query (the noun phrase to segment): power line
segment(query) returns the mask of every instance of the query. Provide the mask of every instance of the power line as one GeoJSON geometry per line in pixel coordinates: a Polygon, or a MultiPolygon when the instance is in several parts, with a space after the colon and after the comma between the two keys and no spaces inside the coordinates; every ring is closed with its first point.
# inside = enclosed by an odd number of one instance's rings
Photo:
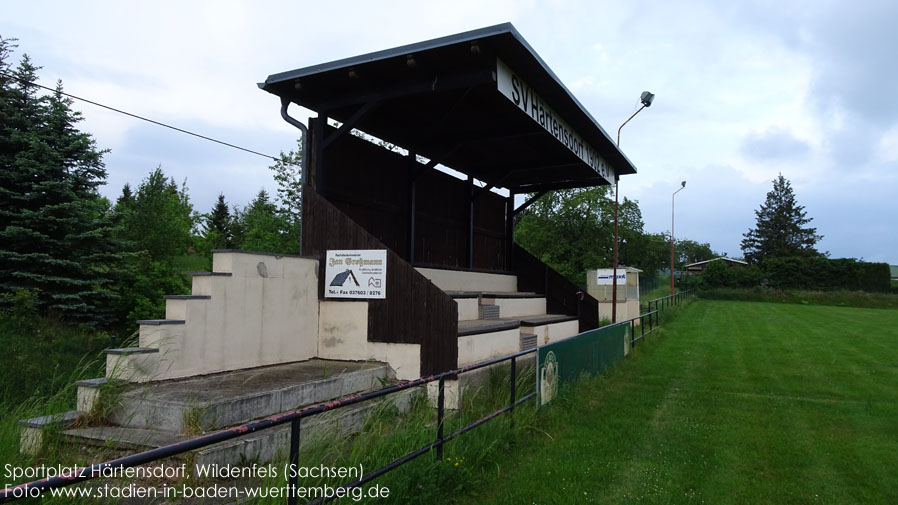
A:
{"type": "Polygon", "coordinates": [[[164,123],[110,106],[39,84],[35,82],[29,81],[8,73],[0,71],[0,74],[18,81],[22,83],[44,89],[54,93],[58,93],[64,96],[81,101],[125,115],[176,131],[246,152],[270,159],[276,161],[280,161],[279,158],[210,137],[164,123]]]}

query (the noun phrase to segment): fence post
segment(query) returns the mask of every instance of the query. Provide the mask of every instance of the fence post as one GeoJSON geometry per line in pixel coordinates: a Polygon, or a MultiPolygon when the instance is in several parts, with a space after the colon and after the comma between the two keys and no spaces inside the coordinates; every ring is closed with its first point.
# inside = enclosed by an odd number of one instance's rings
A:
{"type": "Polygon", "coordinates": [[[512,356],[510,367],[510,409],[509,413],[510,421],[510,428],[514,428],[514,416],[513,418],[514,407],[516,400],[516,358],[512,356]]]}
{"type": "Polygon", "coordinates": [[[438,386],[437,429],[437,454],[438,460],[442,461],[443,455],[443,435],[444,401],[445,397],[444,392],[444,377],[440,377],[438,386]]]}
{"type": "Polygon", "coordinates": [[[300,438],[300,426],[301,418],[296,418],[291,421],[290,454],[289,456],[291,468],[291,473],[289,476],[289,487],[290,489],[287,501],[288,505],[296,505],[298,496],[296,492],[298,483],[299,454],[300,438]]]}

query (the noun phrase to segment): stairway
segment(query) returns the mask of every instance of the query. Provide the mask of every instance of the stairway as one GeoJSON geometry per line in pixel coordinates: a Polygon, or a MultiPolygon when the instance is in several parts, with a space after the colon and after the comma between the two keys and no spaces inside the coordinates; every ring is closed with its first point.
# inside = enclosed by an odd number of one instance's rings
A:
{"type": "Polygon", "coordinates": [[[458,361],[460,366],[529,349],[574,335],[579,332],[578,317],[558,314],[546,314],[546,298],[536,293],[523,292],[465,291],[448,291],[459,305],[459,350],[458,361]]]}
{"type": "MultiPolygon", "coordinates": [[[[122,392],[103,388],[106,381],[99,379],[78,383],[78,407],[85,411],[66,413],[69,425],[79,416],[94,407],[100,394],[114,394],[115,406],[108,414],[108,423],[101,426],[71,427],[62,431],[62,436],[78,446],[117,451],[143,451],[183,441],[196,436],[350,395],[380,388],[393,378],[389,365],[375,362],[353,362],[314,359],[306,361],[148,384],[132,385],[122,392]]],[[[289,424],[209,446],[193,452],[191,457],[198,464],[239,464],[246,461],[268,462],[285,453],[289,439],[289,424]]],[[[411,389],[384,399],[365,402],[307,418],[302,421],[302,443],[307,444],[328,436],[343,436],[361,429],[367,415],[385,401],[393,402],[399,412],[407,411],[413,398],[420,390],[411,389]]],[[[30,420],[36,426],[41,419],[30,420]]]]}
{"type": "Polygon", "coordinates": [[[317,281],[317,260],[295,256],[223,250],[213,252],[213,272],[192,273],[192,293],[188,295],[165,296],[165,319],[139,321],[138,346],[107,350],[106,378],[136,382],[158,381],[309,359],[317,355],[318,308],[317,281]]]}

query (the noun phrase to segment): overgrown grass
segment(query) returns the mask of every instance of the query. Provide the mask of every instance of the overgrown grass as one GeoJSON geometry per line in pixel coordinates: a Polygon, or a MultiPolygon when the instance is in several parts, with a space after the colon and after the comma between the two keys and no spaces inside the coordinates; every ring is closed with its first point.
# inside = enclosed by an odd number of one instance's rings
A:
{"type": "MultiPolygon", "coordinates": [[[[362,500],[363,503],[386,503],[423,504],[451,502],[455,496],[462,496],[468,486],[486,483],[496,478],[510,451],[523,451],[532,432],[535,419],[535,404],[531,401],[518,407],[512,415],[506,414],[493,419],[445,444],[442,459],[437,459],[435,450],[421,456],[365,485],[363,491],[367,492],[374,486],[389,490],[389,498],[382,500],[362,500]]],[[[388,403],[384,403],[374,415],[369,416],[362,432],[351,437],[329,436],[319,440],[301,453],[300,466],[325,465],[340,468],[363,467],[365,474],[434,441],[436,437],[436,411],[423,395],[418,395],[409,413],[401,415],[388,403]]],[[[507,370],[492,370],[487,384],[467,391],[463,398],[464,409],[447,413],[443,429],[446,435],[506,405],[509,400],[509,378],[507,370]]],[[[299,478],[299,485],[305,487],[337,487],[353,479],[344,478],[299,478]]],[[[531,366],[519,375],[517,383],[519,397],[534,391],[535,377],[531,366]]],[[[286,485],[286,480],[280,476],[253,484],[260,488],[280,488],[286,485]]],[[[257,500],[258,504],[282,504],[284,498],[257,500]]],[[[284,459],[278,464],[283,469],[284,459]]]]}
{"type": "MultiPolygon", "coordinates": [[[[648,301],[668,296],[670,295],[670,280],[669,276],[659,276],[659,286],[645,293],[640,293],[640,302],[644,305],[648,301]]],[[[677,286],[676,291],[679,292],[680,290],[677,286]]]]}
{"type": "Polygon", "coordinates": [[[469,488],[459,503],[556,504],[585,503],[898,503],[898,397],[898,311],[851,308],[701,300],[684,307],[675,319],[636,347],[630,357],[604,375],[578,384],[572,393],[543,411],[534,426],[535,434],[526,441],[527,449],[510,452],[500,477],[469,488]]]}
{"type": "Polygon", "coordinates": [[[103,367],[98,358],[103,349],[109,347],[110,339],[108,335],[71,327],[35,316],[24,320],[0,316],[0,345],[8,359],[0,369],[0,405],[9,407],[34,399],[52,397],[68,385],[74,375],[78,379],[103,376],[103,367]]]}
{"type": "Polygon", "coordinates": [[[698,290],[698,296],[706,299],[796,304],[872,308],[898,309],[898,294],[880,293],[870,293],[862,291],[814,291],[792,290],[779,290],[758,288],[750,289],[726,288],[717,288],[706,290],[698,290]]]}

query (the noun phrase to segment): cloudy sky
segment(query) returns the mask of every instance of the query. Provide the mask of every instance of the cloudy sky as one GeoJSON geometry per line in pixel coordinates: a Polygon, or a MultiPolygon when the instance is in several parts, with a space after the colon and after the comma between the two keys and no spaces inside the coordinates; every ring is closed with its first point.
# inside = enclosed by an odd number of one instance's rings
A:
{"type": "MultiPolygon", "coordinates": [[[[20,39],[18,56],[25,51],[41,66],[41,82],[48,85],[61,78],[70,93],[269,154],[295,147],[297,131],[279,119],[279,100],[255,87],[270,74],[510,21],[612,137],[622,122],[637,109],[641,90],[656,92],[656,101],[623,129],[621,146],[640,173],[621,179],[621,193],[640,202],[648,232],[669,232],[672,194],[684,179],[688,186],[676,196],[676,236],[710,243],[714,250],[741,257],[739,243],[778,173],[791,180],[798,199],[824,238],[817,246],[833,256],[898,263],[898,98],[891,95],[898,87],[898,36],[892,26],[898,17],[898,3],[891,1],[631,1],[415,1],[351,2],[263,1],[49,2],[3,2],[0,37],[20,39]]],[[[233,204],[246,205],[260,188],[275,189],[266,159],[213,144],[82,103],[75,104],[87,119],[82,124],[109,153],[105,158],[109,176],[104,193],[114,199],[126,182],[136,185],[157,164],[180,182],[186,178],[196,210],[207,212],[220,192],[233,204]]]]}

